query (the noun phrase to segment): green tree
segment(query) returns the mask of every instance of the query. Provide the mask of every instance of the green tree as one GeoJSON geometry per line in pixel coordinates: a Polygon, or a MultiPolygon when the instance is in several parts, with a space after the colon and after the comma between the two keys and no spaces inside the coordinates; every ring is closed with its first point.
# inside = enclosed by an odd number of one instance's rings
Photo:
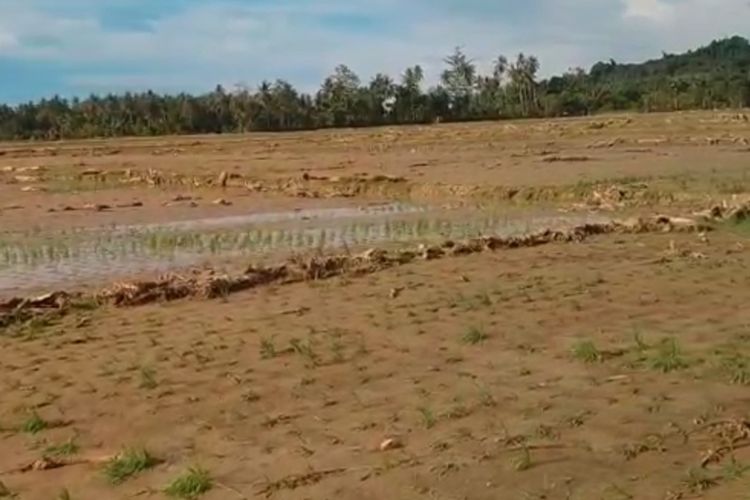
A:
{"type": "Polygon", "coordinates": [[[441,73],[441,81],[450,97],[452,110],[455,118],[465,118],[472,98],[477,80],[476,64],[464,54],[460,47],[456,47],[453,54],[447,56],[444,60],[448,67],[441,73]]]}

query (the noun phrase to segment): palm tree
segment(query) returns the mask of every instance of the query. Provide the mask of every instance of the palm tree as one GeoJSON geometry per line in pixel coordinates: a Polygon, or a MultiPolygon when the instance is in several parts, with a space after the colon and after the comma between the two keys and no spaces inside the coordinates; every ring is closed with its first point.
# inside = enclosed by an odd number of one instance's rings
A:
{"type": "Polygon", "coordinates": [[[422,95],[421,86],[424,79],[424,73],[422,67],[418,65],[406,69],[402,76],[401,83],[397,93],[396,107],[400,110],[399,119],[408,123],[415,123],[420,121],[421,109],[421,105],[420,101],[422,95]]]}
{"type": "Polygon", "coordinates": [[[508,73],[511,79],[511,83],[517,92],[522,116],[529,116],[536,112],[538,105],[536,75],[539,69],[539,60],[534,56],[526,56],[521,52],[517,57],[516,62],[508,67],[508,73]]]}
{"type": "Polygon", "coordinates": [[[453,54],[447,56],[443,61],[449,66],[441,75],[441,81],[445,86],[451,98],[454,109],[458,117],[462,117],[468,109],[468,107],[477,79],[477,73],[475,63],[463,53],[460,47],[456,47],[453,54]]]}
{"type": "Polygon", "coordinates": [[[396,86],[391,78],[387,75],[379,73],[370,81],[368,92],[370,108],[370,116],[374,123],[383,123],[384,117],[390,114],[393,108],[393,104],[396,94],[396,86]]]}
{"type": "Polygon", "coordinates": [[[499,83],[501,83],[508,69],[508,61],[506,57],[502,55],[499,55],[494,64],[493,69],[493,76],[495,80],[499,83]]]}

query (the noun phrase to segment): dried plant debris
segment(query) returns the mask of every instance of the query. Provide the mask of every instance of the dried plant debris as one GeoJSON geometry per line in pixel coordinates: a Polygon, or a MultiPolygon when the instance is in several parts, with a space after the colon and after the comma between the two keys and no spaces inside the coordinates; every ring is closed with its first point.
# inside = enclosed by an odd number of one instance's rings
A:
{"type": "Polygon", "coordinates": [[[346,253],[330,255],[296,256],[289,258],[284,264],[269,266],[250,266],[241,274],[233,276],[217,274],[214,270],[195,270],[184,275],[172,273],[150,280],[117,283],[96,293],[87,295],[57,291],[30,298],[12,298],[0,303],[0,328],[16,323],[21,323],[44,314],[61,315],[80,304],[111,304],[117,306],[134,306],[161,301],[169,301],[192,297],[211,299],[223,297],[236,292],[273,283],[280,284],[326,279],[342,275],[363,275],[406,264],[416,260],[430,260],[497,250],[530,247],[556,242],[580,242],[591,236],[618,233],[681,232],[706,232],[712,229],[710,224],[695,219],[658,215],[648,218],[636,218],[623,221],[584,224],[567,230],[546,229],[519,236],[474,238],[460,242],[448,241],[432,246],[420,245],[412,249],[388,250],[374,248],[359,254],[346,253]]]}

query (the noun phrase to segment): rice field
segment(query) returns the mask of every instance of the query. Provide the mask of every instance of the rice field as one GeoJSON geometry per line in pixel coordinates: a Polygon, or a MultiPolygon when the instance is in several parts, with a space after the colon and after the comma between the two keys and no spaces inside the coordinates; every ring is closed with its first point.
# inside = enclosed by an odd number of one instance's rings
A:
{"type": "Polygon", "coordinates": [[[31,500],[190,498],[196,500],[267,499],[414,500],[747,500],[750,489],[750,241],[749,142],[746,110],[288,133],[60,142],[0,145],[0,498],[31,500]],[[544,235],[500,245],[475,236],[512,236],[622,219],[633,215],[666,222],[628,230],[587,228],[586,238],[544,235]]]}
{"type": "Polygon", "coordinates": [[[102,283],[129,275],[182,269],[209,261],[230,262],[241,258],[263,260],[293,253],[325,252],[343,248],[357,249],[369,245],[394,245],[432,242],[481,236],[512,236],[547,228],[561,229],[586,222],[600,222],[607,219],[597,215],[503,213],[499,210],[449,210],[399,205],[387,205],[376,208],[319,210],[315,212],[285,212],[201,219],[171,223],[89,229],[65,230],[53,233],[33,231],[6,235],[0,241],[0,293],[62,286],[74,279],[82,283],[102,283]]]}

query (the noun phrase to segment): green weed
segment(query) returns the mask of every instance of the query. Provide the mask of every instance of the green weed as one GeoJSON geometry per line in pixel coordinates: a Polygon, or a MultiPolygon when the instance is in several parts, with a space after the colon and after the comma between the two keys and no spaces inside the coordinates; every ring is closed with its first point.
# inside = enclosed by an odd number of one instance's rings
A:
{"type": "Polygon", "coordinates": [[[427,430],[432,428],[437,424],[437,420],[433,412],[430,408],[426,407],[419,407],[418,410],[422,418],[423,425],[427,430]]]}
{"type": "Polygon", "coordinates": [[[22,431],[29,434],[37,434],[51,427],[50,423],[42,418],[36,411],[32,411],[29,415],[27,419],[22,423],[21,428],[22,431]]]}
{"type": "Polygon", "coordinates": [[[650,362],[652,369],[667,373],[684,369],[689,365],[682,355],[677,341],[673,337],[663,341],[659,347],[655,355],[652,357],[650,362]]]}
{"type": "Polygon", "coordinates": [[[572,347],[572,354],[575,359],[588,364],[597,363],[602,361],[603,357],[601,352],[592,341],[579,341],[572,347]]]}
{"type": "Polygon", "coordinates": [[[120,484],[132,477],[152,468],[160,463],[158,459],[151,455],[147,450],[141,448],[139,449],[126,449],[107,463],[104,470],[105,475],[110,482],[115,485],[120,484]]]}
{"type": "Polygon", "coordinates": [[[725,479],[730,480],[734,480],[743,478],[750,470],[750,465],[744,464],[737,461],[735,457],[732,457],[730,461],[725,464],[722,469],[722,475],[725,479]]]}
{"type": "Polygon", "coordinates": [[[80,449],[79,445],[76,443],[74,437],[65,442],[57,445],[51,445],[44,449],[44,455],[48,457],[68,457],[74,455],[78,453],[80,449]]]}
{"type": "Polygon", "coordinates": [[[721,363],[721,371],[724,373],[731,384],[747,386],[750,385],[750,358],[740,354],[734,354],[734,355],[724,358],[721,363]]]}
{"type": "Polygon", "coordinates": [[[313,348],[312,344],[310,340],[304,342],[298,339],[293,339],[289,342],[293,350],[293,351],[307,360],[311,366],[318,366],[318,357],[313,348]]]}
{"type": "Polygon", "coordinates": [[[475,327],[471,327],[463,336],[461,340],[465,344],[472,345],[476,345],[486,341],[489,337],[482,329],[475,327]]]}
{"type": "Polygon", "coordinates": [[[199,497],[212,489],[213,485],[213,481],[208,471],[201,468],[190,468],[187,472],[177,478],[170,483],[164,491],[169,496],[182,499],[191,500],[199,497]]]}

